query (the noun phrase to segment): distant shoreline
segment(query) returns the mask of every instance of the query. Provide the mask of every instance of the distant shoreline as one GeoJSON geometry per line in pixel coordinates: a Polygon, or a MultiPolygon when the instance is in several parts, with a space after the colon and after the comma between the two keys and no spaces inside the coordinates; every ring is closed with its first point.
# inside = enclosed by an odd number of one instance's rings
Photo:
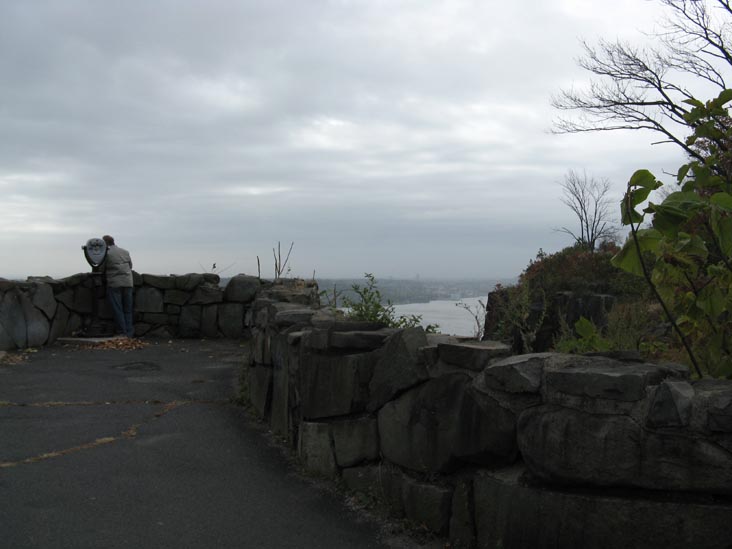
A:
{"type": "MultiPolygon", "coordinates": [[[[486,298],[489,292],[493,290],[496,284],[515,284],[515,279],[498,278],[476,279],[399,279],[389,278],[381,279],[377,277],[376,282],[384,303],[390,301],[393,305],[427,303],[434,301],[455,301],[468,298],[486,298]]],[[[354,284],[364,286],[366,280],[355,278],[341,278],[337,279],[321,278],[316,278],[320,291],[326,293],[325,299],[331,298],[335,286],[339,301],[345,297],[356,300],[356,295],[352,288],[354,284]]]]}

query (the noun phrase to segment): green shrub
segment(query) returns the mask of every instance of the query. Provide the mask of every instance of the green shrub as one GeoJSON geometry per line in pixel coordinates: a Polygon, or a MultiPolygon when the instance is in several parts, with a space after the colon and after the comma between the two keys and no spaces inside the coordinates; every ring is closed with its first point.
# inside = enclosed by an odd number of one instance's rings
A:
{"type": "MultiPolygon", "coordinates": [[[[556,337],[562,337],[562,322],[567,322],[563,312],[555,309],[557,293],[570,292],[581,297],[588,294],[608,294],[614,296],[617,302],[645,301],[648,290],[642,284],[638,284],[637,278],[613,266],[610,262],[619,249],[613,242],[602,242],[594,252],[581,245],[570,246],[550,255],[541,250],[522,273],[516,286],[495,289],[502,294],[493,298],[490,329],[491,336],[512,344],[515,352],[529,352],[546,349],[556,337]]],[[[565,336],[571,339],[575,337],[571,329],[567,328],[565,336]]]]}
{"type": "Polygon", "coordinates": [[[547,254],[540,250],[535,259],[531,261],[519,278],[519,284],[528,284],[531,294],[541,291],[548,298],[562,291],[569,291],[581,294],[586,293],[601,293],[613,295],[623,299],[632,299],[643,298],[648,292],[644,286],[638,284],[636,278],[611,264],[612,257],[620,250],[614,243],[602,242],[595,253],[590,251],[585,247],[578,245],[571,246],[552,254],[547,254]]]}
{"type": "Polygon", "coordinates": [[[582,316],[573,326],[577,336],[575,338],[565,322],[562,323],[562,330],[559,338],[555,343],[555,348],[558,352],[569,353],[582,353],[607,351],[611,350],[611,342],[602,336],[600,332],[593,322],[582,316]]]}
{"type": "Polygon", "coordinates": [[[667,194],[659,204],[648,200],[651,193],[664,184],[647,170],[637,170],[631,178],[621,205],[622,222],[631,229],[630,239],[615,257],[614,264],[635,275],[643,276],[686,350],[698,376],[708,375],[732,378],[732,174],[729,169],[732,126],[726,105],[732,101],[732,89],[726,89],[716,98],[704,103],[695,99],[684,101],[693,108],[683,117],[695,131],[687,140],[689,147],[702,144],[691,161],[679,169],[676,177],[681,190],[667,194]],[[642,225],[650,219],[651,227],[642,225]]]}
{"type": "MultiPolygon", "coordinates": [[[[387,300],[386,304],[382,304],[382,297],[373,274],[365,272],[366,286],[355,284],[351,287],[358,297],[358,300],[353,300],[347,297],[343,297],[343,305],[349,310],[346,314],[347,319],[380,323],[388,327],[401,328],[417,327],[421,325],[422,319],[421,315],[396,316],[393,303],[387,300]]],[[[424,329],[429,333],[435,333],[439,327],[431,324],[424,329]]]]}
{"type": "Polygon", "coordinates": [[[605,335],[610,342],[612,350],[637,350],[645,353],[656,346],[652,344],[653,336],[650,330],[655,326],[661,325],[662,321],[658,314],[654,314],[652,301],[637,301],[633,302],[616,303],[608,314],[608,320],[605,335]]]}
{"type": "Polygon", "coordinates": [[[545,319],[547,310],[546,303],[543,293],[537,292],[536,300],[532,300],[529,290],[529,285],[525,283],[520,283],[516,285],[504,287],[498,284],[493,292],[500,292],[501,298],[494,300],[494,304],[497,308],[496,315],[497,321],[491,336],[510,344],[517,353],[533,352],[537,333],[545,319]]]}
{"type": "MultiPolygon", "coordinates": [[[[616,303],[608,314],[607,325],[602,331],[591,321],[583,317],[575,323],[574,329],[570,328],[564,319],[560,319],[561,329],[554,345],[556,352],[579,353],[611,351],[638,351],[644,359],[668,358],[673,342],[667,335],[654,333],[659,327],[663,328],[664,324],[654,303],[650,301],[637,301],[639,302],[616,303]]],[[[678,361],[677,355],[673,360],[678,361]]]]}

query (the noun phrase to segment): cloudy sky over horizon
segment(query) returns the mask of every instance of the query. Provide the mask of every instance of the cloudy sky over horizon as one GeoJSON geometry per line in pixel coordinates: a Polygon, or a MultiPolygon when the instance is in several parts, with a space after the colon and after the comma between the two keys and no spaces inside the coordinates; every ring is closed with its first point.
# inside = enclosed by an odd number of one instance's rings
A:
{"type": "Polygon", "coordinates": [[[494,0],[292,0],[127,2],[0,0],[0,277],[63,276],[89,269],[79,248],[89,238],[111,233],[131,253],[138,272],[180,273],[233,265],[223,274],[256,273],[256,256],[261,256],[263,277],[272,275],[271,247],[295,242],[291,263],[293,276],[357,276],[370,271],[381,277],[512,277],[519,273],[540,248],[554,252],[571,241],[553,228],[574,223],[571,212],[560,201],[560,181],[569,168],[611,179],[616,201],[635,168],[674,171],[683,159],[672,146],[652,145],[655,135],[631,132],[564,136],[551,135],[551,97],[563,87],[583,85],[587,78],[574,62],[581,52],[578,39],[621,38],[640,41],[662,11],[648,0],[617,0],[611,4],[598,0],[534,0],[512,3],[494,0]]]}

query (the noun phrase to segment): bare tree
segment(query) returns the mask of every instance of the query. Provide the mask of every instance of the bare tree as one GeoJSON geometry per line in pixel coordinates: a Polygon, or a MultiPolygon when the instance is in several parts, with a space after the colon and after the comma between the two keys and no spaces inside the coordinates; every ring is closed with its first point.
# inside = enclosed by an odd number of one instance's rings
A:
{"type": "Polygon", "coordinates": [[[580,226],[579,231],[573,231],[563,226],[558,230],[572,236],[578,244],[586,248],[590,251],[594,251],[597,243],[607,239],[614,239],[617,230],[611,220],[611,209],[614,205],[607,196],[610,190],[610,181],[605,178],[598,179],[588,176],[585,172],[579,174],[573,170],[569,170],[561,184],[563,191],[561,201],[571,209],[577,217],[580,226]]]}
{"type": "Polygon", "coordinates": [[[571,133],[625,129],[651,130],[663,136],[661,142],[670,142],[682,148],[690,157],[701,159],[701,153],[685,141],[695,123],[686,116],[694,109],[695,96],[689,85],[717,88],[717,93],[727,88],[727,81],[732,71],[732,11],[731,0],[656,0],[666,7],[668,16],[662,23],[662,30],[652,35],[654,45],[643,48],[619,41],[601,41],[595,46],[582,42],[584,54],[577,62],[594,77],[586,89],[564,89],[553,100],[553,105],[559,110],[577,113],[572,118],[559,118],[554,125],[555,133],[571,133]]]}

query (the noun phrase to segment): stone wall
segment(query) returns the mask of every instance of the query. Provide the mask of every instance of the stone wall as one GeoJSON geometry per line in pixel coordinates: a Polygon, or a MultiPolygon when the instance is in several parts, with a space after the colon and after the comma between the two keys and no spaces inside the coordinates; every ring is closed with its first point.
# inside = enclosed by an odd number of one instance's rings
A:
{"type": "MultiPolygon", "coordinates": [[[[299,299],[310,304],[318,304],[317,288],[314,283],[290,280],[273,283],[242,274],[231,278],[225,288],[221,288],[219,275],[212,274],[158,275],[134,273],[134,309],[135,331],[137,336],[182,337],[216,337],[239,338],[248,335],[246,316],[251,313],[251,305],[256,296],[270,295],[277,299],[285,299],[295,288],[299,299]]],[[[59,337],[83,334],[92,335],[113,334],[114,328],[111,312],[105,298],[101,278],[90,273],[81,273],[66,278],[32,277],[25,282],[13,282],[0,279],[0,350],[10,350],[41,346],[52,343],[59,337]]]]}
{"type": "Polygon", "coordinates": [[[512,356],[505,345],[490,341],[478,342],[425,334],[421,329],[392,330],[368,323],[344,322],[326,310],[304,307],[299,302],[257,298],[252,306],[253,359],[246,367],[246,392],[253,408],[278,435],[290,443],[308,471],[337,479],[349,488],[380,500],[394,517],[403,517],[451,540],[452,547],[729,547],[732,542],[732,381],[691,381],[686,367],[547,353],[512,356]]]}
{"type": "MultiPolygon", "coordinates": [[[[450,539],[453,547],[669,548],[682,547],[729,548],[732,540],[732,380],[691,380],[685,366],[546,353],[512,356],[509,347],[493,341],[471,341],[425,333],[419,328],[396,330],[369,323],[344,321],[319,305],[317,286],[301,281],[266,282],[239,274],[222,289],[215,274],[135,275],[135,315],[139,336],[252,338],[251,362],[245,365],[242,388],[255,412],[295,449],[307,470],[332,478],[383,503],[390,513],[450,539]]],[[[0,350],[40,346],[89,327],[95,307],[107,323],[111,319],[97,280],[88,273],[63,279],[33,278],[23,283],[0,281],[0,350]]]]}

